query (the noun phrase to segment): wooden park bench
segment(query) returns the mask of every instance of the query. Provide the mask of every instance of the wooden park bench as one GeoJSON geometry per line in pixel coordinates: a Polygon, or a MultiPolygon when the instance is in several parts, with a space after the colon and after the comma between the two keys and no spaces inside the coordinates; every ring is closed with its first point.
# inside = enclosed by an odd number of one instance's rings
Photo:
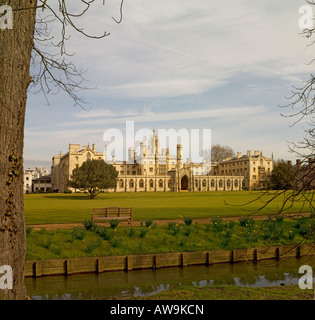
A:
{"type": "Polygon", "coordinates": [[[123,220],[128,220],[128,225],[132,225],[132,207],[123,208],[117,207],[110,207],[106,208],[93,208],[93,210],[91,213],[91,218],[93,222],[104,220],[112,220],[116,219],[123,220]]]}

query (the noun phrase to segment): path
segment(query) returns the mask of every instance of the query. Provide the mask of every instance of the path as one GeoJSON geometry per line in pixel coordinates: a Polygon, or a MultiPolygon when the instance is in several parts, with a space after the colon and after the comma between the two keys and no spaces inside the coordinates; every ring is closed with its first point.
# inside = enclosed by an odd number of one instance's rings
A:
{"type": "MultiPolygon", "coordinates": [[[[33,230],[41,230],[43,227],[47,230],[66,229],[71,229],[75,227],[83,227],[82,223],[70,223],[66,224],[46,224],[30,225],[26,225],[33,227],[33,230]]],[[[167,220],[153,220],[158,225],[167,225],[171,221],[178,223],[183,223],[183,219],[171,219],[167,220]]],[[[289,213],[287,214],[283,214],[283,218],[291,218],[304,217],[309,216],[309,213],[289,213]]],[[[194,218],[193,223],[203,224],[211,222],[211,218],[194,218]]],[[[238,221],[239,217],[237,216],[235,217],[222,217],[222,221],[238,221]]],[[[260,215],[258,216],[252,216],[253,219],[258,220],[266,220],[270,216],[264,215],[260,215]]],[[[133,226],[141,226],[141,222],[144,226],[145,225],[144,221],[133,220],[133,226]]],[[[127,221],[123,221],[119,223],[119,226],[126,226],[128,225],[127,221]]],[[[110,223],[97,223],[100,225],[107,225],[110,223]]],[[[216,217],[211,217],[214,218],[216,217]]]]}

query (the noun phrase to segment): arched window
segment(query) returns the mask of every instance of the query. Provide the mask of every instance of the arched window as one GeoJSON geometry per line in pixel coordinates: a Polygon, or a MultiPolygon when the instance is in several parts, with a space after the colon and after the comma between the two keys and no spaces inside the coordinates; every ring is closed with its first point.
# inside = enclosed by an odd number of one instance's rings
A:
{"type": "Polygon", "coordinates": [[[202,183],[202,186],[205,187],[206,187],[206,180],[204,179],[202,183]]]}
{"type": "Polygon", "coordinates": [[[221,179],[219,181],[219,187],[221,188],[223,185],[223,183],[221,179]]]}
{"type": "Polygon", "coordinates": [[[129,187],[132,188],[134,187],[134,182],[132,178],[129,182],[129,187]]]}
{"type": "Polygon", "coordinates": [[[163,186],[163,180],[161,178],[159,181],[159,187],[162,188],[163,186]]]}
{"type": "Polygon", "coordinates": [[[211,183],[211,187],[215,187],[215,182],[212,178],[211,183]]]}
{"type": "Polygon", "coordinates": [[[141,179],[139,182],[139,187],[142,188],[144,187],[144,181],[141,179]]]}
{"type": "Polygon", "coordinates": [[[231,184],[229,179],[228,181],[227,179],[227,187],[229,188],[231,184]]]}
{"type": "Polygon", "coordinates": [[[149,181],[150,188],[153,188],[154,187],[154,183],[152,179],[149,181]]]}
{"type": "Polygon", "coordinates": [[[234,186],[237,187],[238,187],[238,180],[235,180],[234,182],[234,186]]]}
{"type": "Polygon", "coordinates": [[[195,187],[198,187],[199,183],[198,185],[198,180],[195,180],[195,187]]]}
{"type": "Polygon", "coordinates": [[[123,188],[124,186],[124,181],[121,179],[119,183],[120,188],[123,188]]]}

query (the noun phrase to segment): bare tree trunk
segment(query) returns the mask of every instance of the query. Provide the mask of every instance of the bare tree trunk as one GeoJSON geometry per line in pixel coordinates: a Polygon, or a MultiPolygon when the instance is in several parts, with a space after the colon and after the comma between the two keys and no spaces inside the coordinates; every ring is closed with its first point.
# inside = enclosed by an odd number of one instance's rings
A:
{"type": "MultiPolygon", "coordinates": [[[[9,265],[13,272],[13,289],[0,289],[0,300],[7,299],[25,299],[27,294],[24,282],[24,271],[25,249],[26,245],[23,197],[23,159],[24,125],[27,93],[27,89],[31,79],[29,73],[34,30],[37,0],[8,0],[4,3],[0,0],[0,6],[5,4],[10,6],[13,10],[13,28],[0,30],[0,266],[9,265]]],[[[0,278],[4,275],[0,273],[0,278]]]]}

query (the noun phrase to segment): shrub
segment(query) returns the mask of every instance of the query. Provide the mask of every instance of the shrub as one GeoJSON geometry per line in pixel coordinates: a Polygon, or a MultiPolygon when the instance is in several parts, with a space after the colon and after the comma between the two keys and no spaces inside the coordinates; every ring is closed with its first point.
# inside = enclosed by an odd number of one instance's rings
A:
{"type": "Polygon", "coordinates": [[[168,228],[171,232],[172,230],[173,235],[175,235],[179,233],[180,232],[180,228],[177,223],[173,222],[169,222],[168,224],[168,228]]]}
{"type": "Polygon", "coordinates": [[[255,224],[255,220],[252,218],[244,217],[240,217],[239,220],[240,226],[251,228],[253,228],[255,224]]]}
{"type": "Polygon", "coordinates": [[[191,228],[188,226],[187,225],[184,229],[184,234],[185,236],[189,236],[191,232],[191,228]]]}
{"type": "Polygon", "coordinates": [[[110,228],[112,229],[116,229],[120,221],[117,219],[111,219],[110,221],[109,219],[110,228]]]}
{"type": "Polygon", "coordinates": [[[50,235],[48,235],[46,241],[46,243],[44,243],[44,248],[49,249],[51,248],[52,242],[52,236],[50,235]]]}
{"type": "Polygon", "coordinates": [[[145,225],[146,227],[150,227],[153,223],[153,220],[151,219],[146,219],[145,221],[145,225]]]}
{"type": "Polygon", "coordinates": [[[288,235],[289,240],[293,240],[295,238],[296,234],[294,230],[289,230],[288,235]]]}
{"type": "Polygon", "coordinates": [[[97,226],[94,222],[95,221],[89,220],[85,220],[83,221],[83,225],[85,229],[85,230],[89,231],[93,231],[97,226]]]}
{"type": "Polygon", "coordinates": [[[97,234],[104,240],[111,240],[113,238],[114,234],[113,230],[112,230],[107,227],[99,227],[97,231],[97,234]]]}
{"type": "Polygon", "coordinates": [[[79,240],[83,240],[85,236],[87,231],[85,229],[74,227],[71,234],[71,240],[73,241],[75,239],[79,240]]]}
{"type": "Polygon", "coordinates": [[[215,232],[218,233],[222,232],[224,228],[222,221],[222,219],[220,218],[215,218],[211,220],[214,228],[215,232]]]}
{"type": "Polygon", "coordinates": [[[128,237],[132,237],[136,234],[136,230],[133,228],[129,228],[131,229],[128,229],[127,235],[128,237]]]}
{"type": "Polygon", "coordinates": [[[279,240],[282,236],[283,231],[282,222],[283,220],[280,219],[278,223],[276,218],[276,220],[272,220],[272,218],[270,217],[265,221],[266,227],[264,231],[264,239],[279,240]]]}
{"type": "Polygon", "coordinates": [[[192,224],[193,220],[194,219],[188,216],[184,216],[183,219],[184,222],[186,226],[190,226],[192,224]]]}
{"type": "Polygon", "coordinates": [[[139,234],[141,238],[144,238],[147,233],[149,229],[144,227],[141,227],[140,229],[140,233],[139,234]]]}

